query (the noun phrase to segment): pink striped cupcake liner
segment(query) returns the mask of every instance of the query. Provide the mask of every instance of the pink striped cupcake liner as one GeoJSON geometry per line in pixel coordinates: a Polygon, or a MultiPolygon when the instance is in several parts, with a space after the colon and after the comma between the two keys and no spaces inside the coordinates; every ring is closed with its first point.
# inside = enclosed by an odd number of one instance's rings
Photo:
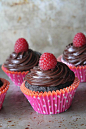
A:
{"type": "Polygon", "coordinates": [[[3,83],[3,86],[0,87],[0,111],[1,109],[3,104],[7,91],[9,87],[9,83],[10,84],[6,79],[0,78],[3,83]]]}
{"type": "Polygon", "coordinates": [[[70,106],[74,97],[75,93],[80,81],[79,80],[76,76],[75,79],[72,85],[68,87],[61,89],[61,90],[45,92],[44,93],[42,92],[38,92],[32,91],[26,88],[25,85],[25,80],[20,87],[21,90],[27,99],[30,103],[32,107],[37,113],[44,114],[56,114],[61,113],[67,110],[70,106]]]}
{"type": "Polygon", "coordinates": [[[65,63],[74,73],[76,77],[79,77],[77,78],[81,81],[79,82],[86,82],[86,66],[79,66],[75,67],[75,66],[66,62],[62,59],[62,55],[61,55],[57,58],[57,62],[58,61],[65,63]]]}
{"type": "Polygon", "coordinates": [[[3,64],[1,68],[2,68],[2,69],[12,81],[16,86],[20,86],[24,80],[25,75],[30,71],[18,72],[14,72],[7,70],[4,66],[3,64]]]}

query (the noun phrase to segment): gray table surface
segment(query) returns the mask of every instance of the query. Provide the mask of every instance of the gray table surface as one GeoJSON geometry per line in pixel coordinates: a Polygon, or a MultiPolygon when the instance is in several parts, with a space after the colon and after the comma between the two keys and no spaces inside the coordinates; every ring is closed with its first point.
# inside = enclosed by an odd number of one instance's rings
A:
{"type": "Polygon", "coordinates": [[[58,129],[56,128],[63,129],[86,129],[86,83],[80,83],[80,84],[77,90],[71,106],[67,111],[59,114],[53,115],[46,115],[38,114],[34,111],[25,97],[18,87],[13,84],[12,82],[2,70],[0,68],[0,77],[7,79],[10,83],[10,86],[5,98],[2,109],[0,111],[0,129],[55,129],[53,128],[58,129]]]}

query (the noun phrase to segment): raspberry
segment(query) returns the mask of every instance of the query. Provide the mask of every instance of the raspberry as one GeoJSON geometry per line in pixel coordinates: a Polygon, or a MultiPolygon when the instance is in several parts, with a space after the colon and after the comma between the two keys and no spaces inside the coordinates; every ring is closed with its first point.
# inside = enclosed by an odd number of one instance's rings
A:
{"type": "Polygon", "coordinates": [[[14,51],[17,53],[25,51],[27,51],[29,47],[27,41],[23,38],[19,38],[16,42],[14,47],[14,51]]]}
{"type": "Polygon", "coordinates": [[[76,47],[80,47],[86,44],[86,38],[84,34],[80,32],[81,33],[77,33],[74,37],[73,41],[73,45],[76,47]]]}
{"type": "Polygon", "coordinates": [[[56,64],[57,64],[57,60],[55,56],[53,54],[49,53],[45,53],[43,54],[42,54],[39,61],[39,65],[42,70],[47,70],[55,68],[56,64]]]}

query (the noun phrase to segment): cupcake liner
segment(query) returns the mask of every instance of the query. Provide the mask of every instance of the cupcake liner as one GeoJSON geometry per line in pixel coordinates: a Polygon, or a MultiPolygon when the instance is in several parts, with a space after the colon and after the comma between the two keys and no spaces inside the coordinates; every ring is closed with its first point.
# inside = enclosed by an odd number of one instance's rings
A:
{"type": "Polygon", "coordinates": [[[64,63],[74,72],[76,77],[79,77],[77,78],[81,81],[79,82],[86,82],[86,66],[79,66],[75,67],[75,66],[66,62],[62,59],[62,55],[60,55],[57,59],[57,61],[63,62],[64,63]]]}
{"type": "Polygon", "coordinates": [[[38,92],[32,91],[26,88],[25,85],[25,80],[20,87],[21,90],[30,103],[32,107],[37,113],[44,114],[56,114],[66,111],[70,106],[72,102],[74,95],[79,84],[79,80],[76,76],[75,79],[72,85],[68,87],[61,89],[61,90],[45,92],[44,93],[42,92],[38,92]]]}
{"type": "Polygon", "coordinates": [[[0,87],[0,111],[1,109],[3,104],[7,91],[9,87],[9,83],[10,84],[6,79],[0,78],[3,83],[3,86],[0,87]]]}
{"type": "Polygon", "coordinates": [[[16,86],[20,86],[24,80],[25,75],[30,71],[19,72],[15,72],[7,70],[4,66],[3,64],[1,68],[2,68],[2,69],[12,81],[16,86]]]}

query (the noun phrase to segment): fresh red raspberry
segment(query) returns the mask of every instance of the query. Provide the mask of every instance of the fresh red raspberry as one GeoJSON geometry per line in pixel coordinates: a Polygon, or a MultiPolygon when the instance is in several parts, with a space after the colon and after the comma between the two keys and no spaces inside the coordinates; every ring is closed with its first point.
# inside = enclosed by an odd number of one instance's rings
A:
{"type": "Polygon", "coordinates": [[[51,53],[46,53],[42,54],[39,61],[39,65],[42,70],[47,70],[55,68],[56,64],[57,64],[57,60],[55,56],[51,53]]]}
{"type": "Polygon", "coordinates": [[[73,45],[76,47],[80,47],[86,44],[86,38],[84,34],[80,32],[81,33],[77,33],[74,37],[73,41],[73,45]]]}
{"type": "Polygon", "coordinates": [[[27,41],[23,38],[19,38],[16,42],[14,47],[14,51],[17,53],[25,51],[27,51],[29,47],[27,41]]]}

